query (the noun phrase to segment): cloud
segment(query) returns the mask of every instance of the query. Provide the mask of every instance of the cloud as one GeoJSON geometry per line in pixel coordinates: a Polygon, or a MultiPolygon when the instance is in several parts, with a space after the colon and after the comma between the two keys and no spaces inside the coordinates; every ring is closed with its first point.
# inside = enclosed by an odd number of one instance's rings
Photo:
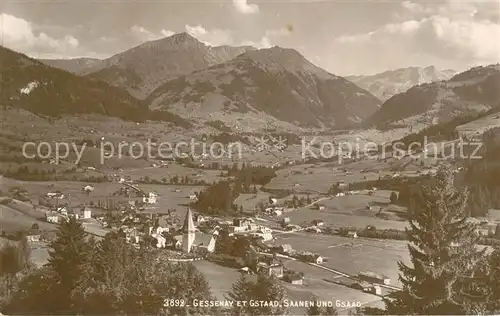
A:
{"type": "Polygon", "coordinates": [[[151,31],[148,30],[142,26],[136,25],[135,25],[130,28],[131,35],[137,40],[140,41],[148,41],[157,40],[162,38],[171,36],[175,34],[175,32],[168,30],[163,29],[158,32],[160,33],[155,33],[151,31]]]}
{"type": "Polygon", "coordinates": [[[195,26],[185,25],[185,28],[188,33],[194,37],[199,37],[203,36],[207,34],[207,30],[203,27],[201,25],[195,26]]]}
{"type": "Polygon", "coordinates": [[[196,38],[207,45],[213,46],[228,45],[235,45],[233,38],[232,32],[230,30],[216,29],[212,29],[208,30],[200,25],[195,26],[185,25],[186,32],[192,36],[196,38]]]}
{"type": "Polygon", "coordinates": [[[273,46],[275,46],[272,42],[282,37],[288,36],[292,33],[291,32],[289,28],[284,28],[280,29],[276,29],[266,30],[265,34],[261,38],[260,40],[256,41],[244,41],[240,44],[243,45],[252,46],[258,48],[269,48],[273,46]]]}
{"type": "Polygon", "coordinates": [[[364,33],[343,35],[334,40],[333,49],[337,54],[348,59],[356,58],[365,62],[382,64],[385,59],[393,68],[411,66],[415,60],[466,66],[495,63],[500,60],[500,48],[497,40],[500,36],[500,24],[489,19],[481,18],[480,13],[488,9],[483,3],[463,2],[448,2],[440,5],[415,3],[406,0],[402,5],[403,10],[414,17],[399,22],[389,23],[371,31],[364,33]]]}
{"type": "Polygon", "coordinates": [[[237,11],[244,14],[254,14],[259,12],[259,6],[255,4],[248,4],[247,0],[232,0],[233,4],[237,11]]]}
{"type": "Polygon", "coordinates": [[[35,26],[27,20],[3,13],[0,16],[0,32],[3,46],[29,55],[35,57],[49,53],[66,55],[74,53],[80,45],[79,41],[71,35],[67,35],[61,38],[54,38],[43,32],[35,32],[35,26]]]}
{"type": "Polygon", "coordinates": [[[175,32],[168,30],[163,29],[159,32],[165,37],[169,37],[175,34],[175,32]]]}

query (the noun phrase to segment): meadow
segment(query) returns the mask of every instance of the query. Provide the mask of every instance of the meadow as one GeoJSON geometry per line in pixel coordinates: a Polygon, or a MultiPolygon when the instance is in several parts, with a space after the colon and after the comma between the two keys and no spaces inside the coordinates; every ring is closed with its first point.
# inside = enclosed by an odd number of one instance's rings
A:
{"type": "MultiPolygon", "coordinates": [[[[302,233],[295,233],[291,234],[284,234],[274,235],[277,237],[276,244],[290,244],[294,250],[307,251],[319,254],[328,260],[322,265],[352,275],[357,275],[358,271],[366,270],[385,275],[391,278],[391,284],[396,286],[400,285],[398,279],[399,272],[397,262],[400,260],[408,264],[409,258],[406,241],[387,240],[383,240],[359,238],[350,238],[337,236],[323,235],[314,235],[302,233]]],[[[327,271],[322,271],[316,278],[323,278],[327,271]]]]}

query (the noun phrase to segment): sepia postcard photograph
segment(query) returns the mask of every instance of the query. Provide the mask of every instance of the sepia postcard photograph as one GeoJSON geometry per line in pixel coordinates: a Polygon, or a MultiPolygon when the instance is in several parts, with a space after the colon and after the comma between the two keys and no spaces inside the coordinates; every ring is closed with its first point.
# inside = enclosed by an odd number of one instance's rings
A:
{"type": "Polygon", "coordinates": [[[23,315],[299,316],[442,315],[500,315],[500,0],[0,0],[0,316],[23,315]]]}

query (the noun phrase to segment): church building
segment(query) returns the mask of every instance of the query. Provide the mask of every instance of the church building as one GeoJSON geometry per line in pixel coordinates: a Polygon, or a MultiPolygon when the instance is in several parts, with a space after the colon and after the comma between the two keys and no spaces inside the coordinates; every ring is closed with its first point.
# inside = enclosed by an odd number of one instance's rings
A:
{"type": "Polygon", "coordinates": [[[206,234],[202,232],[198,231],[194,223],[193,216],[191,209],[188,209],[185,217],[183,226],[181,231],[182,235],[175,236],[177,243],[178,248],[182,249],[183,253],[191,253],[195,251],[202,254],[205,254],[214,252],[218,233],[219,232],[215,231],[211,234],[206,234]]]}

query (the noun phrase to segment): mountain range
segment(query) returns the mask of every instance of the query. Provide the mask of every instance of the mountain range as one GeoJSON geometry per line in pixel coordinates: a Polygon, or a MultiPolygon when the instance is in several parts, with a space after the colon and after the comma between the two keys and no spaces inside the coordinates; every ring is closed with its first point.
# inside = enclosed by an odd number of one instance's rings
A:
{"type": "Polygon", "coordinates": [[[230,60],[242,53],[256,49],[249,46],[236,47],[226,46],[211,47],[199,41],[185,32],[161,39],[144,43],[138,46],[103,60],[98,61],[90,59],[83,60],[77,59],[72,62],[56,60],[43,60],[46,64],[66,70],[74,73],[87,75],[93,78],[107,82],[112,85],[125,89],[137,98],[142,99],[162,84],[171,79],[230,60]],[[75,64],[86,65],[77,68],[75,64]]]}
{"type": "Polygon", "coordinates": [[[373,75],[365,76],[347,76],[346,79],[350,80],[371,93],[380,99],[384,101],[395,95],[406,91],[413,86],[422,84],[450,79],[457,72],[453,70],[444,70],[440,71],[433,66],[423,68],[421,67],[410,67],[387,71],[373,75]]]}
{"type": "Polygon", "coordinates": [[[0,74],[2,90],[0,97],[0,105],[24,109],[35,113],[55,117],[66,115],[84,114],[95,113],[131,121],[142,121],[156,119],[182,123],[186,127],[188,123],[166,111],[159,113],[153,113],[146,104],[133,97],[124,90],[112,86],[105,82],[96,80],[83,76],[78,76],[62,70],[48,66],[25,55],[0,46],[0,74]]]}
{"type": "Polygon", "coordinates": [[[172,121],[190,127],[188,122],[201,123],[220,121],[237,130],[246,124],[247,131],[262,128],[266,121],[284,125],[308,128],[349,128],[362,122],[369,126],[388,126],[411,122],[423,122],[427,124],[436,119],[446,119],[463,113],[483,111],[496,106],[500,100],[497,90],[500,70],[498,65],[479,67],[457,74],[450,70],[440,71],[433,67],[420,68],[412,67],[390,71],[371,76],[341,77],[317,67],[293,49],[277,47],[258,49],[251,47],[207,46],[185,32],[158,40],[147,42],[103,60],[84,58],[65,60],[36,60],[4,48],[0,52],[10,62],[0,65],[3,84],[2,103],[23,108],[38,113],[56,116],[63,114],[95,113],[135,120],[151,119],[172,121]]]}
{"type": "Polygon", "coordinates": [[[412,124],[418,122],[429,124],[438,121],[445,121],[457,116],[471,114],[488,110],[500,106],[500,92],[498,88],[500,84],[500,64],[476,67],[455,75],[448,80],[417,85],[402,93],[396,95],[387,100],[382,106],[367,122],[380,126],[388,126],[392,123],[412,124]]]}
{"type": "MultiPolygon", "coordinates": [[[[229,61],[177,78],[159,87],[145,100],[153,109],[167,109],[182,116],[188,113],[190,118],[200,120],[225,120],[216,113],[237,113],[241,116],[252,114],[259,116],[269,115],[279,120],[302,126],[338,126],[350,123],[360,122],[378,110],[381,103],[377,98],[344,78],[331,74],[307,61],[301,54],[292,49],[274,48],[249,51],[229,61]]],[[[227,118],[225,121],[231,122],[231,118],[227,118]]]]}

